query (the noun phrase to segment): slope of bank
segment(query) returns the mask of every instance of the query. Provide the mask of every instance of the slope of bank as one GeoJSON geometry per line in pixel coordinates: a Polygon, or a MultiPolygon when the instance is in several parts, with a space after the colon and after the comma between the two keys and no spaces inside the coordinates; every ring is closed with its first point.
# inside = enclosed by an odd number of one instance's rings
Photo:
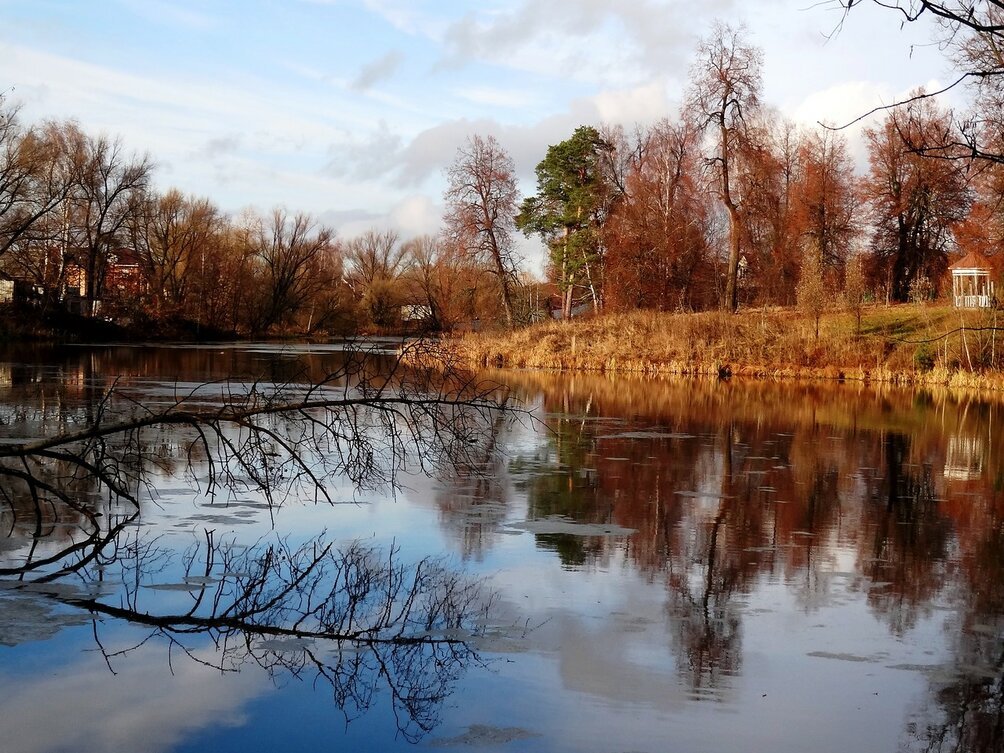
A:
{"type": "Polygon", "coordinates": [[[744,310],[734,315],[717,312],[678,314],[635,312],[562,322],[547,322],[508,332],[472,333],[443,342],[443,346],[456,358],[472,367],[684,374],[746,375],[762,378],[830,378],[1004,388],[1004,379],[997,370],[1004,361],[1004,332],[997,332],[998,322],[1004,330],[1004,317],[995,310],[959,311],[948,306],[898,305],[865,307],[859,329],[853,312],[831,312],[822,316],[817,337],[814,319],[792,309],[744,310]]]}

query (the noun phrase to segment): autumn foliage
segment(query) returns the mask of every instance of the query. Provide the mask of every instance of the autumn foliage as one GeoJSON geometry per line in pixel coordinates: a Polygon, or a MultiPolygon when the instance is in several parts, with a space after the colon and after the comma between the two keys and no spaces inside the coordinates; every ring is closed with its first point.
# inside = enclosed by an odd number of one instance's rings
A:
{"type": "MultiPolygon", "coordinates": [[[[763,55],[742,29],[718,23],[698,45],[679,117],[627,128],[617,124],[580,125],[563,141],[541,148],[534,195],[520,196],[520,171],[502,143],[491,134],[470,134],[445,172],[443,231],[411,239],[379,227],[345,239],[313,216],[281,208],[228,215],[206,198],[155,189],[153,160],[130,152],[116,139],[88,134],[76,122],[21,123],[17,107],[0,97],[0,294],[37,312],[61,311],[131,323],[142,330],[246,336],[441,331],[519,326],[552,317],[644,310],[676,312],[800,305],[817,316],[843,299],[857,311],[866,301],[901,302],[936,297],[945,290],[948,265],[970,251],[989,258],[998,277],[996,251],[1004,237],[1004,158],[994,159],[1004,138],[999,79],[978,76],[972,111],[960,116],[919,90],[905,104],[875,114],[862,132],[868,165],[856,166],[845,131],[788,122],[762,100],[763,55]],[[520,257],[517,230],[544,244],[547,281],[533,280],[520,257]]],[[[996,64],[996,33],[962,27],[950,47],[960,67],[989,70],[996,64]]]]}

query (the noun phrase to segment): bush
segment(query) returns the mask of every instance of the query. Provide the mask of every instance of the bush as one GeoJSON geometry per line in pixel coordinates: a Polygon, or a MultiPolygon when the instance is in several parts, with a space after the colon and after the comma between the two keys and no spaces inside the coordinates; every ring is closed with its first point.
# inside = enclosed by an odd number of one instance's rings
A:
{"type": "Polygon", "coordinates": [[[930,344],[922,344],[916,350],[914,356],[914,364],[917,369],[922,372],[929,372],[934,368],[935,362],[935,354],[932,350],[930,344]]]}

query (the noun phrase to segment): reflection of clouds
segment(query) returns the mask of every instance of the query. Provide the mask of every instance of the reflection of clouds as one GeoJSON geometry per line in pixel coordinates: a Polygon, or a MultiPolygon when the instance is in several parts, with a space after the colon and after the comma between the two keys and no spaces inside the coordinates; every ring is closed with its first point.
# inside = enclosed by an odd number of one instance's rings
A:
{"type": "Polygon", "coordinates": [[[666,665],[667,652],[665,646],[646,640],[650,632],[650,622],[644,619],[623,617],[603,621],[596,631],[573,619],[561,620],[562,640],[559,650],[559,669],[565,689],[605,699],[618,705],[653,706],[663,710],[681,707],[686,698],[672,667],[666,665]]]}
{"type": "Polygon", "coordinates": [[[188,659],[173,661],[172,672],[166,672],[167,652],[161,645],[141,648],[114,664],[116,674],[112,676],[100,655],[90,655],[78,664],[66,667],[56,676],[0,676],[2,687],[18,689],[0,699],[0,718],[4,721],[3,750],[7,753],[43,753],[69,750],[120,751],[154,753],[171,749],[187,735],[210,726],[239,726],[247,722],[241,707],[265,689],[256,673],[226,674],[188,659]]]}
{"type": "MultiPolygon", "coordinates": [[[[491,582],[504,594],[496,610],[502,620],[509,614],[530,627],[520,649],[556,660],[563,690],[585,694],[618,706],[641,706],[661,709],[679,708],[685,700],[687,689],[680,684],[672,654],[667,645],[664,590],[659,584],[646,582],[633,577],[595,571],[587,581],[574,572],[552,570],[534,562],[521,567],[512,567],[494,577],[491,582]]],[[[618,572],[622,563],[611,563],[611,571],[618,572]]]]}

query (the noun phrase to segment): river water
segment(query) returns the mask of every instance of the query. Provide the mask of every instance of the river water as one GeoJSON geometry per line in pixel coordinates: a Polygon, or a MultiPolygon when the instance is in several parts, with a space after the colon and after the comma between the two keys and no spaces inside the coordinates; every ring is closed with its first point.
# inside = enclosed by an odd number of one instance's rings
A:
{"type": "MultiPolygon", "coordinates": [[[[81,456],[109,458],[137,504],[117,496],[65,458],[5,459],[0,526],[0,749],[12,753],[63,751],[449,750],[530,751],[1004,751],[1004,504],[999,405],[970,396],[841,385],[757,384],[509,373],[488,375],[511,389],[507,413],[482,413],[457,448],[435,432],[413,436],[402,414],[390,421],[357,415],[338,438],[308,442],[305,415],[268,424],[267,448],[251,448],[233,427],[206,443],[189,427],[157,427],[80,449],[81,456]],[[282,454],[294,439],[307,468],[352,471],[324,478],[324,494],[282,454]],[[19,474],[27,467],[42,481],[31,490],[19,474]],[[360,637],[346,635],[369,621],[380,626],[360,637]],[[345,453],[373,435],[362,456],[345,453]]],[[[0,447],[152,412],[218,405],[227,396],[320,379],[347,362],[342,345],[243,344],[190,347],[71,346],[0,351],[0,447]]],[[[349,394],[359,386],[347,378],[331,385],[349,394]]],[[[373,363],[389,368],[389,344],[373,363]]]]}

